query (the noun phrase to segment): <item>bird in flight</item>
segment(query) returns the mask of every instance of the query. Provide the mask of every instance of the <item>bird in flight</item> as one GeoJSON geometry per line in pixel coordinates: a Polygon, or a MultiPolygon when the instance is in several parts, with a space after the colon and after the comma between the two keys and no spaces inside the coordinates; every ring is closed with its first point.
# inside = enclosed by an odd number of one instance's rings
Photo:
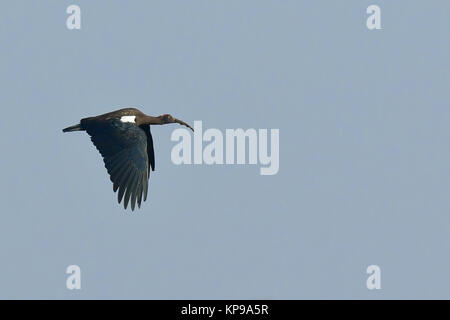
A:
{"type": "Polygon", "coordinates": [[[195,131],[190,125],[167,114],[155,117],[147,115],[135,108],[125,108],[108,113],[92,117],[81,119],[78,124],[65,128],[62,132],[85,131],[90,135],[91,140],[102,156],[104,163],[113,185],[113,192],[118,191],[118,199],[119,205],[122,200],[125,210],[129,202],[133,212],[137,201],[139,209],[143,198],[144,202],[147,197],[150,170],[155,171],[155,160],[152,135],[150,129],[150,125],[160,125],[172,123],[183,125],[195,131]]]}

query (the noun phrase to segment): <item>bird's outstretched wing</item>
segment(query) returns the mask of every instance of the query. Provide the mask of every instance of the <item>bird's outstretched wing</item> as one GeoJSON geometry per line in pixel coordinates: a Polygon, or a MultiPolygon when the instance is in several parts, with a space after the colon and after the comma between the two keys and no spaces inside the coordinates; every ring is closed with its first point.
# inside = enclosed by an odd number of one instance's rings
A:
{"type": "Polygon", "coordinates": [[[118,189],[118,202],[120,203],[123,197],[125,210],[129,202],[132,210],[134,211],[136,200],[139,208],[143,199],[145,201],[147,197],[149,173],[149,161],[147,153],[147,135],[145,131],[133,123],[123,122],[117,119],[111,119],[111,120],[93,123],[85,123],[83,124],[93,143],[102,155],[105,166],[113,183],[113,189],[115,193],[118,189]]]}

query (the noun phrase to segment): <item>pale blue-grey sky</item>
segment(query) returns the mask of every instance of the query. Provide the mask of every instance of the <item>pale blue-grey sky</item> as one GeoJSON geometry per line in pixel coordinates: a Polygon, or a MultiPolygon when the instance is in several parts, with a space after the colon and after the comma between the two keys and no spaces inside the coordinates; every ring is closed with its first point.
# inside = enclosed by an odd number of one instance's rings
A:
{"type": "Polygon", "coordinates": [[[272,298],[279,299],[322,298],[450,298],[450,195],[450,98],[449,59],[450,1],[437,1],[254,1],[9,1],[0,2],[1,169],[0,298],[117,298],[158,299],[272,298]],[[142,209],[132,213],[119,206],[100,156],[85,133],[62,134],[61,129],[87,116],[95,115],[131,105],[155,116],[167,112],[186,121],[202,120],[204,128],[280,128],[280,170],[276,176],[260,176],[258,166],[174,165],[170,159],[172,125],[153,128],[157,167],[150,180],[149,197],[142,209]],[[66,266],[78,264],[82,271],[82,290],[66,290],[66,266]],[[366,27],[366,8],[373,3],[381,7],[382,30],[369,31],[366,27]],[[366,289],[366,268],[374,263],[382,269],[381,291],[366,289]],[[66,29],[66,9],[71,3],[81,6],[81,30],[66,29]]]}

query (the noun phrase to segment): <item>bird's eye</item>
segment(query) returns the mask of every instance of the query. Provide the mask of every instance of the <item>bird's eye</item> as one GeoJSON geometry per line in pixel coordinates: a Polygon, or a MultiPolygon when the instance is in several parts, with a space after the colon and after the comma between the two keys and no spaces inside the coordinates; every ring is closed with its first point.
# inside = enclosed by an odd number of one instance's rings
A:
{"type": "Polygon", "coordinates": [[[169,123],[173,121],[173,117],[169,114],[164,114],[162,117],[162,118],[165,123],[169,123]]]}

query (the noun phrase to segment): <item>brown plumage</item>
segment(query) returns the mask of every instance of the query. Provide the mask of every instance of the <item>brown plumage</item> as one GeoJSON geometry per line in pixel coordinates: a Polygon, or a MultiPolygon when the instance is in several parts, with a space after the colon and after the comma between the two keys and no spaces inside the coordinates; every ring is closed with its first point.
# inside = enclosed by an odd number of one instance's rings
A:
{"type": "Polygon", "coordinates": [[[194,129],[186,123],[167,114],[156,117],[146,115],[136,108],[125,108],[97,116],[81,119],[79,124],[65,128],[62,132],[86,131],[90,136],[93,143],[101,154],[113,185],[114,192],[118,191],[118,202],[123,201],[125,210],[130,202],[131,210],[134,210],[136,201],[140,209],[142,200],[146,201],[147,195],[150,170],[155,171],[155,160],[152,135],[150,129],[150,125],[161,125],[171,123],[177,123],[186,126],[192,130],[194,129]]]}

